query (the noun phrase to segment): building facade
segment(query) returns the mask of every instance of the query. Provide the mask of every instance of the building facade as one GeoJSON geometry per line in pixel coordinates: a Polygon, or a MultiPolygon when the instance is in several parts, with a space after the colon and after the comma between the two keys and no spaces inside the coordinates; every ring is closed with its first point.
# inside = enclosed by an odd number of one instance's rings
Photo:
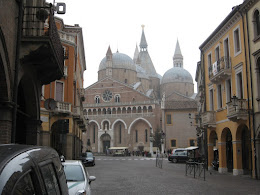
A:
{"type": "Polygon", "coordinates": [[[190,111],[196,111],[196,104],[190,105],[183,102],[194,102],[193,80],[189,72],[182,68],[182,56],[180,50],[179,43],[177,42],[174,58],[174,63],[179,62],[175,67],[162,77],[157,73],[148,51],[148,46],[143,28],[140,43],[140,52],[137,45],[134,54],[133,59],[127,55],[120,52],[112,53],[110,46],[105,56],[100,62],[98,74],[98,81],[85,89],[84,116],[89,122],[86,138],[87,145],[87,149],[99,153],[106,152],[109,147],[127,147],[131,151],[143,151],[152,152],[155,150],[153,146],[160,147],[154,143],[155,135],[159,135],[162,139],[160,151],[168,150],[180,147],[186,147],[191,146],[189,140],[196,140],[196,135],[195,128],[190,126],[190,122],[184,121],[190,111]],[[178,102],[181,101],[186,106],[175,108],[176,104],[169,106],[172,101],[178,102]],[[168,112],[173,117],[172,124],[167,123],[168,112]],[[161,107],[162,101],[162,94],[164,94],[163,98],[164,108],[161,107]],[[172,144],[174,139],[177,144],[172,144]],[[177,120],[182,117],[182,120],[177,120]],[[176,78],[172,80],[171,77],[176,78]]]}
{"type": "Polygon", "coordinates": [[[0,33],[0,136],[0,144],[12,143],[40,145],[40,126],[41,128],[40,111],[41,89],[42,85],[47,84],[62,77],[63,73],[63,63],[64,55],[63,50],[55,23],[54,18],[54,10],[51,4],[45,4],[45,0],[27,1],[18,1],[12,0],[8,1],[1,1],[0,22],[1,20],[0,33]]]}
{"type": "Polygon", "coordinates": [[[84,47],[82,29],[77,23],[73,26],[64,24],[62,19],[55,17],[55,21],[58,29],[60,39],[65,53],[64,68],[64,74],[62,78],[42,87],[41,115],[42,127],[41,131],[42,135],[40,140],[42,145],[46,145],[55,148],[58,152],[63,154],[68,159],[75,159],[80,156],[83,147],[82,136],[86,131],[86,122],[83,116],[83,110],[82,101],[84,101],[83,74],[86,69],[84,47]]]}
{"type": "Polygon", "coordinates": [[[249,51],[253,50],[258,51],[255,31],[257,28],[257,17],[253,15],[258,13],[257,4],[258,1],[244,1],[243,4],[234,7],[230,13],[207,39],[200,45],[201,55],[201,60],[197,67],[197,72],[198,92],[200,95],[200,104],[199,111],[201,124],[199,129],[203,134],[203,138],[207,137],[206,141],[207,145],[208,168],[213,169],[211,164],[216,157],[219,161],[219,166],[218,170],[220,173],[231,172],[235,175],[250,174],[256,178],[256,168],[255,149],[257,144],[256,127],[257,120],[256,115],[257,106],[253,106],[257,101],[257,96],[252,96],[257,90],[257,67],[256,69],[257,59],[249,51]]]}

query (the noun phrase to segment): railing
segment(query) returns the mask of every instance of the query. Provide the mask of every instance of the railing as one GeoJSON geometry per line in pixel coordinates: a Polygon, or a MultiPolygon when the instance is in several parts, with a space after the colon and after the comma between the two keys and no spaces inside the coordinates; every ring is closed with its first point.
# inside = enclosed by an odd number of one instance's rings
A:
{"type": "Polygon", "coordinates": [[[202,124],[205,125],[216,125],[216,115],[215,111],[208,111],[203,113],[202,114],[202,124]]]}
{"type": "Polygon", "coordinates": [[[201,163],[197,162],[187,161],[186,164],[186,166],[185,170],[186,174],[185,174],[186,176],[191,175],[193,175],[194,178],[203,178],[205,182],[205,163],[201,163]]]}
{"type": "Polygon", "coordinates": [[[111,102],[113,103],[109,102],[105,103],[93,104],[84,104],[83,107],[85,108],[89,108],[93,107],[94,108],[98,107],[111,106],[113,105],[113,107],[118,106],[128,106],[141,105],[145,105],[150,106],[152,104],[159,104],[159,101],[154,100],[152,101],[135,102],[111,102]]]}
{"type": "Polygon", "coordinates": [[[23,25],[22,36],[26,38],[32,38],[39,37],[43,38],[45,37],[49,38],[53,48],[59,65],[63,68],[64,54],[64,50],[61,43],[58,32],[55,22],[54,17],[54,11],[51,5],[49,6],[51,7],[41,7],[25,6],[24,9],[23,25]]]}
{"type": "Polygon", "coordinates": [[[227,103],[227,117],[231,120],[236,120],[241,119],[246,120],[248,115],[247,100],[245,99],[238,99],[237,102],[237,106],[236,104],[234,107],[233,102],[231,102],[227,103]]]}
{"type": "Polygon", "coordinates": [[[217,62],[217,65],[216,70],[213,70],[213,65],[210,65],[208,69],[209,73],[209,78],[213,78],[221,72],[225,72],[225,70],[227,70],[231,71],[231,58],[227,56],[225,56],[221,57],[217,62]]]}
{"type": "Polygon", "coordinates": [[[124,118],[140,117],[151,117],[156,116],[152,113],[127,113],[123,114],[108,114],[92,115],[84,115],[86,119],[87,117],[90,121],[92,119],[105,118],[119,118],[117,117],[124,118]]]}
{"type": "Polygon", "coordinates": [[[71,112],[71,104],[70,103],[62,102],[57,102],[57,106],[55,110],[59,112],[64,112],[68,113],[71,112]]]}

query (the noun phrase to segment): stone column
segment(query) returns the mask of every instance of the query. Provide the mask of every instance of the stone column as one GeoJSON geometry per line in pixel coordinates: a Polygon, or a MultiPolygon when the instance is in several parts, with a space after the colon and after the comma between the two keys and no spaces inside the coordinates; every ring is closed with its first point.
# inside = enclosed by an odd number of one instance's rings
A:
{"type": "Polygon", "coordinates": [[[238,141],[232,141],[233,147],[233,175],[241,175],[243,174],[242,161],[242,153],[241,140],[236,140],[238,141]]]}
{"type": "Polygon", "coordinates": [[[226,142],[219,142],[218,144],[219,160],[219,170],[218,168],[219,173],[226,173],[227,171],[226,153],[226,142]]]}
{"type": "Polygon", "coordinates": [[[213,147],[214,149],[213,143],[208,143],[208,170],[212,170],[213,168],[211,163],[213,162],[214,158],[214,152],[213,147]]]}
{"type": "Polygon", "coordinates": [[[12,129],[12,107],[11,103],[1,103],[0,101],[0,144],[6,144],[11,143],[12,129]]]}
{"type": "Polygon", "coordinates": [[[40,141],[40,127],[42,122],[41,121],[41,120],[36,119],[32,119],[27,121],[26,122],[26,144],[33,145],[39,145],[40,141]]]}

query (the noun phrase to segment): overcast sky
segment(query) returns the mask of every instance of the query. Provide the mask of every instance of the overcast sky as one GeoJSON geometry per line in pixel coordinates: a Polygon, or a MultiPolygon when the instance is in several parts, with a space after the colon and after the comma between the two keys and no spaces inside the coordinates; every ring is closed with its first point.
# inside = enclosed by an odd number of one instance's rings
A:
{"type": "MultiPolygon", "coordinates": [[[[66,2],[66,14],[57,16],[63,19],[65,24],[71,25],[78,24],[83,28],[83,34],[86,62],[87,69],[84,74],[84,87],[87,87],[97,81],[99,63],[105,57],[109,44],[113,53],[117,51],[126,54],[132,58],[137,44],[139,48],[142,30],[141,25],[145,25],[144,31],[148,45],[148,51],[156,70],[162,77],[167,70],[173,67],[173,57],[177,40],[178,38],[184,61],[184,68],[190,72],[193,78],[196,92],[196,88],[195,75],[197,62],[200,61],[200,54],[199,47],[231,11],[234,6],[241,4],[244,0],[146,0],[56,0],[56,2],[66,2]]],[[[53,0],[48,0],[48,2],[53,2],[53,0]]]]}

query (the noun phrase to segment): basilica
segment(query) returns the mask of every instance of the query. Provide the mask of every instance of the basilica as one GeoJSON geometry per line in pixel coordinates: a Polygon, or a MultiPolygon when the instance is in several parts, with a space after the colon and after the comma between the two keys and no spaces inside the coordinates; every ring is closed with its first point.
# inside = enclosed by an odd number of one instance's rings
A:
{"type": "Polygon", "coordinates": [[[157,73],[154,65],[148,51],[148,47],[143,26],[141,37],[140,48],[136,47],[134,54],[132,58],[125,54],[117,52],[113,53],[109,46],[105,56],[100,62],[98,72],[98,81],[85,88],[85,101],[83,102],[84,116],[88,123],[88,129],[83,140],[83,150],[89,150],[93,152],[104,153],[111,147],[126,147],[131,151],[150,151],[150,149],[156,150],[152,145],[154,136],[157,132],[165,138],[161,140],[164,146],[163,150],[168,150],[180,147],[197,146],[196,133],[196,127],[190,124],[189,113],[194,115],[197,110],[197,104],[192,75],[183,67],[183,58],[178,40],[173,58],[173,67],[162,76],[157,73]]]}

